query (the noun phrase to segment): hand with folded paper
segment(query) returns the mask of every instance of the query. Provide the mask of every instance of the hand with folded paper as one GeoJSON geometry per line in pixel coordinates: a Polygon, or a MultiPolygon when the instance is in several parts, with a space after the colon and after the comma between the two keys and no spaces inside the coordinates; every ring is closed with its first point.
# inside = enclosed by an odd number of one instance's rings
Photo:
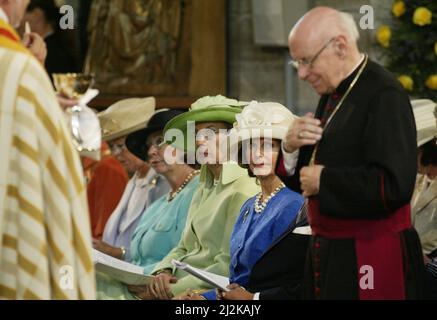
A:
{"type": "Polygon", "coordinates": [[[208,272],[191,266],[190,265],[173,259],[172,264],[176,267],[188,273],[209,284],[212,286],[225,292],[228,292],[229,279],[226,277],[208,272]]]}

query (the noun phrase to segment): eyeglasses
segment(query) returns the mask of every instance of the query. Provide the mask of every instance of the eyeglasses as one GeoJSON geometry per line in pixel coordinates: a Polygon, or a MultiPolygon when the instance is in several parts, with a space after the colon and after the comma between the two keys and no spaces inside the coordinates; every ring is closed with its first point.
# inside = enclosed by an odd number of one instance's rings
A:
{"type": "Polygon", "coordinates": [[[218,128],[214,126],[212,126],[199,130],[196,129],[195,132],[196,137],[207,139],[211,136],[215,137],[217,135],[225,131],[229,131],[228,130],[226,127],[218,128]]]}
{"type": "Polygon", "coordinates": [[[157,147],[158,149],[162,148],[165,144],[164,138],[161,136],[160,136],[150,141],[147,141],[146,146],[146,150],[148,150],[152,147],[157,147]]]}
{"type": "Polygon", "coordinates": [[[302,58],[304,59],[297,60],[293,60],[289,63],[296,69],[299,69],[299,67],[304,66],[309,66],[310,69],[311,67],[312,69],[313,65],[322,52],[329,46],[332,41],[336,39],[336,37],[333,37],[318,51],[312,59],[302,58]]]}

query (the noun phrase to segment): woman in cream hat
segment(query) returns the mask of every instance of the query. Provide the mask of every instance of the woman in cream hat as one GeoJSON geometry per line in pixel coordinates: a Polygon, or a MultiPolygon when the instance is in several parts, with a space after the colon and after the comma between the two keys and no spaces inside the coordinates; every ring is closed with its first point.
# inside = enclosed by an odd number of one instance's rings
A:
{"type": "MultiPolygon", "coordinates": [[[[260,103],[253,101],[236,117],[237,121],[234,127],[234,134],[238,135],[240,165],[248,169],[251,176],[256,176],[261,186],[261,192],[247,201],[242,207],[230,240],[231,259],[230,264],[230,291],[225,293],[219,293],[220,299],[233,300],[287,299],[300,298],[300,286],[303,275],[304,265],[309,235],[296,234],[292,231],[300,232],[295,228],[304,227],[308,225],[305,218],[298,215],[304,201],[302,196],[286,188],[280,179],[275,173],[278,159],[281,149],[281,143],[286,134],[288,129],[296,118],[286,107],[278,103],[260,103]],[[286,254],[287,260],[281,260],[286,254]]],[[[217,299],[216,291],[210,291],[201,295],[208,299],[217,299]]],[[[304,230],[308,233],[309,227],[304,230]]],[[[195,299],[200,297],[191,296],[195,299]]]]}
{"type": "Polygon", "coordinates": [[[155,111],[156,100],[152,97],[146,98],[132,98],[122,100],[112,105],[107,109],[99,113],[98,116],[102,130],[102,139],[108,143],[113,153],[131,176],[138,172],[139,168],[145,168],[143,173],[147,174],[148,168],[142,159],[129,152],[124,144],[127,136],[132,133],[145,128],[149,120],[153,115],[155,111]]]}

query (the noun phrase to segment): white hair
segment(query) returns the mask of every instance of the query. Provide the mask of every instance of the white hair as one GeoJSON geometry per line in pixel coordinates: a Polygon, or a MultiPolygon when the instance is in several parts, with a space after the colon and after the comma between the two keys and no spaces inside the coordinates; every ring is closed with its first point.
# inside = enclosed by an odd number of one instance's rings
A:
{"type": "Polygon", "coordinates": [[[358,42],[360,35],[357,24],[354,19],[353,15],[349,13],[345,12],[339,12],[340,20],[340,24],[341,26],[348,35],[351,41],[358,42]]]}

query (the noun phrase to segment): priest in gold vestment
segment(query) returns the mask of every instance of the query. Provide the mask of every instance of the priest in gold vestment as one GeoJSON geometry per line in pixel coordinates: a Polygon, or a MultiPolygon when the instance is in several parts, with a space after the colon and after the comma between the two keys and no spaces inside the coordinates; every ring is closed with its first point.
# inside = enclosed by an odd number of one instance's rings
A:
{"type": "Polygon", "coordinates": [[[91,243],[90,228],[84,183],[79,158],[70,140],[70,134],[64,122],[63,114],[58,104],[49,79],[42,66],[21,43],[20,39],[12,26],[19,24],[29,0],[0,0],[0,208],[0,299],[95,299],[95,286],[93,265],[91,255],[91,243]]]}

